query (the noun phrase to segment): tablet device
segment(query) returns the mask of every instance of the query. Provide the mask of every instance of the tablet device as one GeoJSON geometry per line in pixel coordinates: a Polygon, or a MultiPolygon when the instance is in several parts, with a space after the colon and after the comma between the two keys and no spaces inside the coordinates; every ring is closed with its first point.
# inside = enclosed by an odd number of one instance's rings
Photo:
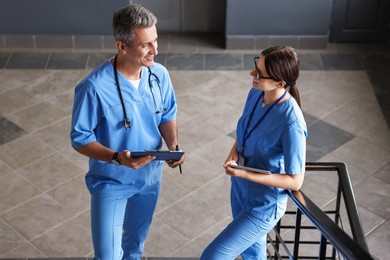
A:
{"type": "Polygon", "coordinates": [[[175,161],[180,160],[180,159],[184,154],[184,152],[182,151],[178,151],[160,150],[146,150],[142,151],[131,151],[131,157],[139,157],[144,156],[151,155],[156,157],[156,160],[175,161]]]}
{"type": "Polygon", "coordinates": [[[242,165],[229,164],[229,166],[233,168],[246,170],[251,171],[256,173],[267,174],[273,174],[270,171],[259,169],[249,167],[241,166],[242,165]]]}

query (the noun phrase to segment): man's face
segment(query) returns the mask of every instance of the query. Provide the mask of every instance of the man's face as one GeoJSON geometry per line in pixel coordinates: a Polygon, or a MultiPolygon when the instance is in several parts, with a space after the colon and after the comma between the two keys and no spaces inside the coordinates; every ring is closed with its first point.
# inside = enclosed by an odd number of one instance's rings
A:
{"type": "Polygon", "coordinates": [[[140,28],[135,30],[135,38],[131,46],[126,47],[126,55],[129,60],[135,67],[139,67],[144,66],[149,67],[153,64],[154,56],[158,54],[157,47],[158,47],[157,40],[158,36],[157,34],[156,25],[148,28],[140,28]]]}

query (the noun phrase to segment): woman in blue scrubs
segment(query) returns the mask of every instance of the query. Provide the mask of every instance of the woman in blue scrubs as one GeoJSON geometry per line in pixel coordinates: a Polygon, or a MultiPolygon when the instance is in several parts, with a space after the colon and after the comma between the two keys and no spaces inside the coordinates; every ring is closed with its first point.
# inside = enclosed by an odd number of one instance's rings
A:
{"type": "Polygon", "coordinates": [[[250,74],[253,78],[252,85],[247,98],[243,113],[237,124],[236,134],[237,138],[224,164],[226,174],[231,176],[231,204],[233,220],[211,243],[202,254],[201,260],[209,260],[234,259],[240,254],[244,260],[251,259],[266,259],[267,234],[276,224],[285,212],[287,204],[287,195],[286,190],[299,190],[304,180],[307,128],[300,106],[300,97],[296,82],[299,75],[299,62],[295,50],[290,47],[276,46],[264,50],[259,57],[254,58],[255,65],[250,74]],[[237,164],[253,168],[269,170],[272,174],[261,174],[246,170],[231,168],[230,164],[237,164]]]}
{"type": "MultiPolygon", "coordinates": [[[[162,65],[154,62],[154,58],[157,53],[157,42],[156,17],[146,9],[139,5],[131,5],[117,11],[114,15],[113,22],[114,36],[116,41],[117,55],[96,68],[76,86],[72,117],[71,142],[74,149],[89,158],[89,170],[86,176],[86,184],[91,194],[91,225],[95,259],[140,259],[159,196],[163,165],[152,156],[132,158],[130,151],[137,150],[156,150],[161,148],[163,138],[169,150],[178,150],[178,138],[176,118],[177,106],[174,92],[168,72],[162,65]]],[[[175,162],[167,162],[170,167],[174,168],[183,163],[184,157],[175,162]]]]}

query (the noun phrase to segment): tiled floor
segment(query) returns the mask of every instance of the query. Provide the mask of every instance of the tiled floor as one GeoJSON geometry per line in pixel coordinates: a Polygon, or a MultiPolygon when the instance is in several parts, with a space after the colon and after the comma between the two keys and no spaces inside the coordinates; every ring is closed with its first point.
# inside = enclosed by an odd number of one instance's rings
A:
{"type": "MultiPolygon", "coordinates": [[[[93,67],[113,54],[84,50],[0,50],[0,216],[0,258],[75,257],[93,257],[89,225],[89,196],[83,182],[88,161],[71,149],[68,136],[74,87],[93,67]]],[[[229,178],[225,176],[221,166],[233,142],[235,124],[241,112],[251,81],[249,74],[256,52],[243,50],[227,51],[202,38],[178,41],[162,37],[157,60],[168,67],[176,91],[179,107],[180,142],[188,155],[181,176],[177,170],[165,169],[162,193],[145,249],[145,255],[149,260],[155,257],[198,258],[204,248],[230,220],[229,199],[229,178]]],[[[301,93],[304,112],[309,128],[307,161],[334,161],[347,163],[370,253],[378,259],[386,259],[390,253],[390,129],[390,49],[388,45],[371,45],[329,44],[328,50],[299,50],[302,71],[298,83],[301,93]]],[[[335,191],[333,180],[326,176],[307,173],[302,190],[322,207],[326,208],[334,201],[335,191]]]]}

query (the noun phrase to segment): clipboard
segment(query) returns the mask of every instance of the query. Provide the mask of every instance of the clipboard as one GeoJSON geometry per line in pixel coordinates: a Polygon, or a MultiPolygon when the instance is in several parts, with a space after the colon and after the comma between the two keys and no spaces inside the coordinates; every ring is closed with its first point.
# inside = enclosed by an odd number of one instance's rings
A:
{"type": "Polygon", "coordinates": [[[256,173],[265,174],[273,174],[270,171],[266,170],[253,168],[249,167],[241,166],[242,165],[229,164],[230,167],[237,169],[239,169],[251,171],[256,173]]]}
{"type": "Polygon", "coordinates": [[[140,157],[150,155],[154,156],[157,158],[155,160],[174,161],[178,161],[184,154],[184,152],[182,151],[159,150],[158,150],[146,150],[142,151],[131,151],[130,155],[132,156],[130,157],[140,157]]]}

